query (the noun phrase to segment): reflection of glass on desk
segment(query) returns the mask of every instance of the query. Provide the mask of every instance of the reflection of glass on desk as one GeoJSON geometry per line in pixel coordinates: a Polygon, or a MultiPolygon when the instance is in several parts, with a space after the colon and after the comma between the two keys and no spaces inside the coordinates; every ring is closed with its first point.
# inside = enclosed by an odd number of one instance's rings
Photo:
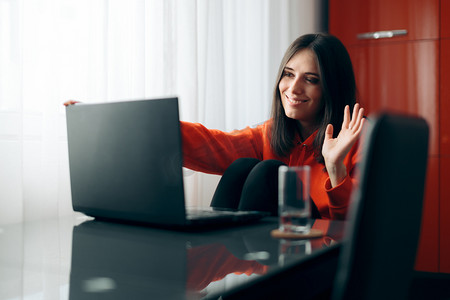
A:
{"type": "Polygon", "coordinates": [[[279,239],[279,259],[278,261],[280,266],[284,266],[312,253],[312,248],[311,241],[307,239],[294,240],[288,239],[279,239]]]}

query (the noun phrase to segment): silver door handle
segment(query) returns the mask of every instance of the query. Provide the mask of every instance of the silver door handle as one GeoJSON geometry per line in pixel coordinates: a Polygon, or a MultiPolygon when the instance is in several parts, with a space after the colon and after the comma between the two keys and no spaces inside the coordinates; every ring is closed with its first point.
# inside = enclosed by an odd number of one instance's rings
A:
{"type": "Polygon", "coordinates": [[[357,34],[357,38],[361,40],[370,39],[390,38],[396,37],[399,36],[404,36],[408,34],[407,30],[403,29],[399,30],[380,31],[363,33],[357,34]]]}

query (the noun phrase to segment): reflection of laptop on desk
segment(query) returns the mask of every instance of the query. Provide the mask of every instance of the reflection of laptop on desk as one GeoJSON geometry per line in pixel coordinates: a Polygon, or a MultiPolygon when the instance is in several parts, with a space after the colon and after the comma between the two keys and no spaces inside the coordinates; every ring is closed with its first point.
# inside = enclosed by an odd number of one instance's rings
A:
{"type": "Polygon", "coordinates": [[[202,211],[200,215],[189,215],[185,207],[182,166],[182,149],[177,98],[93,104],[80,104],[68,106],[66,112],[68,137],[69,159],[73,209],[94,217],[169,226],[174,225],[180,226],[230,222],[240,222],[261,218],[266,213],[256,212],[202,211]]]}

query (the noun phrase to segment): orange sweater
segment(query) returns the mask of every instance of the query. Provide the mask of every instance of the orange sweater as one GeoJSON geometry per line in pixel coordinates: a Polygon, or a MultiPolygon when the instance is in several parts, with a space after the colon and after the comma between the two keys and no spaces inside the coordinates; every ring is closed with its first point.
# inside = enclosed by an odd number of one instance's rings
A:
{"type": "Polygon", "coordinates": [[[181,122],[181,130],[183,145],[183,152],[184,166],[195,171],[221,175],[234,160],[243,157],[250,157],[262,160],[277,159],[291,166],[309,165],[311,169],[311,183],[310,194],[321,215],[325,219],[345,219],[352,189],[356,183],[355,176],[356,170],[355,166],[359,160],[358,143],[353,146],[344,161],[348,174],[342,183],[332,189],[328,174],[325,169],[324,165],[317,162],[314,156],[313,143],[316,133],[302,142],[299,136],[295,139],[297,145],[287,157],[278,157],[272,152],[267,133],[269,129],[269,121],[254,128],[248,128],[227,133],[222,131],[209,129],[198,123],[181,122]]]}

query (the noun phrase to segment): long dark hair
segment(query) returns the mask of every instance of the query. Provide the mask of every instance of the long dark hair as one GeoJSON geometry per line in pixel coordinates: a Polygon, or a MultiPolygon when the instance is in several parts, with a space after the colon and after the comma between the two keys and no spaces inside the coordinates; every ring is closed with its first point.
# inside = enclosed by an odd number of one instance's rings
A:
{"type": "Polygon", "coordinates": [[[344,109],[346,105],[350,105],[351,111],[356,101],[356,87],[355,78],[351,61],[348,53],[345,47],[340,40],[330,34],[318,33],[316,34],[307,34],[298,38],[290,45],[281,61],[273,94],[272,113],[272,124],[270,134],[271,147],[275,154],[281,157],[289,155],[294,147],[294,139],[298,131],[299,125],[297,121],[286,116],[281,100],[281,96],[279,90],[279,84],[283,74],[285,66],[294,55],[301,50],[306,49],[312,50],[315,54],[319,70],[320,81],[322,92],[323,107],[321,112],[319,113],[322,117],[319,125],[318,132],[313,144],[315,151],[316,158],[320,163],[324,163],[324,159],[321,152],[327,125],[333,124],[335,138],[340,131],[343,120],[344,109]]]}

